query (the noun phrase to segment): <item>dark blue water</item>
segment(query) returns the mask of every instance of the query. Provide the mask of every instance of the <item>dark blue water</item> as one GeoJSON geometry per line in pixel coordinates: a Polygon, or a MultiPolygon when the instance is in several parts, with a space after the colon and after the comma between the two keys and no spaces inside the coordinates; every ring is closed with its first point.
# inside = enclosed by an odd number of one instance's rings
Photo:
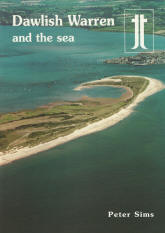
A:
{"type": "MultiPolygon", "coordinates": [[[[147,98],[144,102],[137,106],[134,112],[126,119],[114,126],[101,132],[86,136],[45,152],[15,162],[0,169],[0,232],[5,233],[101,233],[155,233],[162,232],[164,225],[165,190],[164,186],[165,176],[165,109],[164,104],[165,92],[163,91],[147,98]],[[139,211],[155,213],[155,219],[107,219],[107,210],[130,212],[139,211]]],[[[158,79],[165,82],[164,65],[158,65],[139,67],[124,65],[107,65],[102,63],[103,59],[123,55],[123,33],[109,33],[93,32],[80,29],[71,29],[67,28],[64,32],[77,35],[78,41],[73,45],[45,45],[13,46],[8,40],[8,35],[13,33],[10,27],[0,28],[6,40],[1,39],[1,53],[7,57],[1,57],[0,84],[0,110],[5,111],[33,107],[68,96],[73,96],[73,88],[83,82],[97,79],[107,76],[122,74],[144,75],[158,79]]],[[[164,49],[165,38],[156,36],[156,49],[164,49]]],[[[104,95],[104,88],[101,93],[104,95]]]]}

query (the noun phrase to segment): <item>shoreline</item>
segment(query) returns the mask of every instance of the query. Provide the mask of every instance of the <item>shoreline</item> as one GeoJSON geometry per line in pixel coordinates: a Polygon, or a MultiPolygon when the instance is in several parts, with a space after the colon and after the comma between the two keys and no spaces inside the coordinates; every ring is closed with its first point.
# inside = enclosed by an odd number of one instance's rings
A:
{"type": "MultiPolygon", "coordinates": [[[[51,149],[57,146],[78,138],[93,133],[103,130],[112,126],[116,124],[130,115],[138,104],[148,97],[164,89],[165,89],[165,85],[160,81],[156,79],[146,77],[142,76],[128,75],[119,75],[119,77],[135,77],[144,78],[150,81],[149,82],[149,83],[145,90],[137,96],[133,102],[127,106],[128,107],[123,108],[116,113],[111,116],[96,122],[90,124],[80,129],[75,130],[74,132],[68,135],[61,137],[58,138],[46,143],[43,143],[33,147],[27,147],[19,149],[19,150],[8,153],[0,153],[0,166],[2,166],[23,158],[51,149]]],[[[91,81],[93,82],[88,82],[86,83],[98,82],[96,81],[101,82],[114,77],[115,76],[111,76],[111,77],[104,78],[99,80],[91,81]]],[[[81,87],[82,83],[78,88],[81,87]]]]}
{"type": "MultiPolygon", "coordinates": [[[[91,84],[96,82],[98,83],[98,85],[90,86],[85,86],[84,83],[81,84],[77,87],[73,89],[76,91],[81,91],[83,89],[89,89],[93,88],[98,87],[100,86],[99,83],[101,83],[103,81],[109,81],[110,79],[111,78],[115,77],[117,76],[112,76],[112,77],[108,77],[98,80],[86,82],[85,84],[91,84]]],[[[112,85],[101,85],[102,86],[106,87],[105,86],[109,87],[108,86],[116,88],[121,88],[126,90],[126,93],[126,94],[131,95],[125,99],[129,99],[129,98],[133,97],[133,90],[132,92],[131,88],[124,86],[120,85],[118,86],[114,85],[110,84],[112,85]]],[[[119,82],[122,80],[120,79],[111,79],[111,81],[115,83],[115,82],[119,82]]],[[[123,94],[121,95],[123,96],[125,93],[123,94]]],[[[128,75],[127,77],[129,77],[128,75]]],[[[135,77],[134,75],[133,77],[135,77]]],[[[120,76],[121,78],[121,75],[120,76]]]]}

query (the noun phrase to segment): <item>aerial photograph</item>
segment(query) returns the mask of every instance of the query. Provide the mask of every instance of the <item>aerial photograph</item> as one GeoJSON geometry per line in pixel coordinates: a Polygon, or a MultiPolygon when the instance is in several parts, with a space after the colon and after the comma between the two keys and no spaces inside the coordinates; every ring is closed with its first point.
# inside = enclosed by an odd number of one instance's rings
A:
{"type": "Polygon", "coordinates": [[[51,0],[0,0],[0,233],[163,233],[165,226],[164,218],[165,206],[165,103],[165,0],[51,0]]]}

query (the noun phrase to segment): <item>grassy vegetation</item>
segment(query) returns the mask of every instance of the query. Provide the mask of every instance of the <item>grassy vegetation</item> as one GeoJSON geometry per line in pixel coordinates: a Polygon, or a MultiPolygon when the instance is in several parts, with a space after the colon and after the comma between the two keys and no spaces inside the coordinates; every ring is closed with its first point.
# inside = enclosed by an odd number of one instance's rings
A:
{"type": "MultiPolygon", "coordinates": [[[[102,119],[112,115],[117,112],[122,108],[126,106],[131,103],[136,96],[145,89],[148,84],[148,80],[143,78],[129,77],[120,77],[121,82],[116,82],[108,81],[99,83],[100,86],[103,85],[109,85],[124,86],[129,87],[133,91],[133,95],[131,98],[125,99],[121,97],[117,99],[91,98],[83,99],[79,101],[73,102],[64,102],[60,104],[56,104],[45,107],[38,108],[34,110],[23,111],[12,113],[4,114],[0,115],[0,151],[6,151],[10,150],[14,148],[18,148],[26,146],[33,146],[43,142],[47,142],[61,136],[67,135],[71,133],[77,129],[81,128],[91,123],[102,119]]],[[[91,84],[91,83],[84,84],[84,86],[92,86],[99,85],[95,82],[91,84]]]]}
{"type": "MultiPolygon", "coordinates": [[[[165,1],[163,0],[151,1],[153,0],[125,0],[121,1],[109,0],[110,1],[102,0],[97,0],[93,1],[89,0],[84,1],[78,0],[43,0],[33,3],[30,1],[6,0],[0,0],[0,24],[4,25],[8,25],[12,23],[12,14],[18,14],[23,17],[34,18],[39,17],[42,13],[51,17],[55,15],[53,14],[57,14],[63,18],[65,25],[67,25],[67,18],[66,20],[68,14],[80,14],[84,17],[90,18],[93,17],[104,17],[106,18],[111,17],[115,18],[115,27],[100,27],[94,28],[94,30],[107,31],[123,31],[123,25],[124,21],[123,19],[124,9],[155,9],[155,32],[162,30],[161,34],[165,34],[164,26],[165,26],[164,20],[165,8],[165,1]]],[[[151,24],[147,24],[146,29],[146,33],[152,33],[152,29],[151,24]]],[[[128,31],[132,32],[134,27],[129,27],[128,31]]]]}

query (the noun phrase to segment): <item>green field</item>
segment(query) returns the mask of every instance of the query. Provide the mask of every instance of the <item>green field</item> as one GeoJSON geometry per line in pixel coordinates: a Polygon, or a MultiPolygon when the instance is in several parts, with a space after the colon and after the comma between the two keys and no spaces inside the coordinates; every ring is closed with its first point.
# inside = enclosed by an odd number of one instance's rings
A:
{"type": "MultiPolygon", "coordinates": [[[[84,1],[78,0],[58,0],[54,1],[50,0],[44,1],[46,0],[37,0],[33,1],[29,0],[20,1],[16,0],[10,1],[6,0],[6,1],[0,0],[0,24],[7,25],[12,23],[12,14],[18,14],[23,17],[34,18],[38,17],[42,14],[49,15],[47,16],[52,16],[56,14],[63,18],[65,25],[67,25],[66,16],[69,14],[80,14],[83,16],[88,18],[93,17],[107,17],[105,18],[111,17],[115,18],[115,27],[106,27],[96,28],[93,30],[110,31],[123,31],[123,25],[124,21],[123,19],[124,9],[155,9],[155,33],[163,35],[165,34],[164,28],[165,24],[164,22],[165,6],[165,0],[149,1],[138,0],[130,1],[132,0],[119,1],[109,0],[111,1],[100,0],[102,1],[96,0],[95,1],[89,0],[84,1]]],[[[146,33],[152,33],[152,28],[150,24],[147,24],[146,33]]],[[[132,29],[129,30],[132,32],[132,29]]]]}

